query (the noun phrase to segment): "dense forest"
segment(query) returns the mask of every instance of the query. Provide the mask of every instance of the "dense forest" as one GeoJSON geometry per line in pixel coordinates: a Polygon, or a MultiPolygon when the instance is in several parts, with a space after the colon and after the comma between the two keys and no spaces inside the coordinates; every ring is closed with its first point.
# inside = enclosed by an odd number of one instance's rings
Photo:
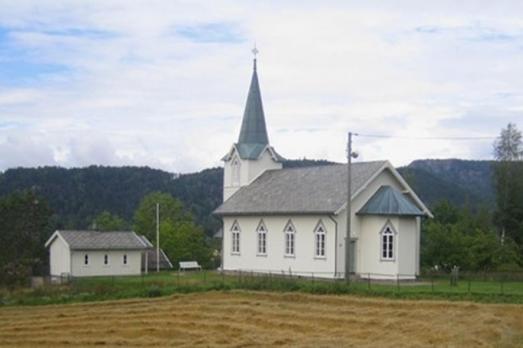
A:
{"type": "MultiPolygon", "coordinates": [[[[53,212],[52,220],[56,228],[69,229],[80,229],[91,228],[94,220],[100,213],[107,211],[120,217],[126,221],[131,222],[140,201],[147,194],[153,192],[166,192],[180,200],[193,216],[196,222],[204,228],[207,235],[211,236],[220,226],[219,220],[212,216],[211,212],[221,203],[223,172],[221,168],[210,168],[197,173],[179,175],[145,167],[113,167],[92,166],[84,168],[76,168],[68,169],[57,167],[23,168],[9,169],[0,175],[0,196],[28,189],[47,200],[53,212]]],[[[420,160],[398,169],[413,188],[430,207],[444,199],[459,207],[468,206],[474,210],[483,206],[491,210],[494,203],[494,193],[491,175],[491,161],[440,160],[420,160]]],[[[285,161],[284,167],[292,167],[333,164],[331,162],[302,159],[285,161]]]]}

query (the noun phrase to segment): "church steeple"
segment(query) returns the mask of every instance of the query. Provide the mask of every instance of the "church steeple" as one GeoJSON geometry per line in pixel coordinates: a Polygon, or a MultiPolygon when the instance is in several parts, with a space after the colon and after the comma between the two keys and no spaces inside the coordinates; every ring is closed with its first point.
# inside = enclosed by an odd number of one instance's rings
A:
{"type": "MultiPolygon", "coordinates": [[[[256,60],[255,56],[253,63],[253,72],[243,117],[241,129],[239,137],[238,144],[256,144],[267,145],[269,142],[266,128],[265,119],[257,73],[256,60]]],[[[258,53],[255,48],[252,53],[258,53]]]]}
{"type": "Polygon", "coordinates": [[[258,51],[255,46],[252,52],[254,53],[253,70],[252,76],[242,121],[241,129],[238,142],[234,144],[226,156],[223,157],[224,165],[224,200],[226,200],[242,187],[248,185],[254,180],[268,170],[274,170],[281,169],[283,159],[269,144],[262,101],[257,73],[256,58],[258,51]]]}

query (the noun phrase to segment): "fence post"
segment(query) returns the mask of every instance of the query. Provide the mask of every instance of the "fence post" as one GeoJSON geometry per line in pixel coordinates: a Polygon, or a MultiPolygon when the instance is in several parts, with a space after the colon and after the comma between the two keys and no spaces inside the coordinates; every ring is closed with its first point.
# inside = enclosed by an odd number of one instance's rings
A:
{"type": "Polygon", "coordinates": [[[224,281],[224,276],[225,278],[224,272],[222,267],[221,273],[222,283],[223,286],[225,282],[224,281]]]}
{"type": "Polygon", "coordinates": [[[242,283],[242,274],[241,270],[239,270],[238,275],[238,284],[241,285],[242,283]]]}
{"type": "Polygon", "coordinates": [[[203,270],[204,285],[207,284],[207,274],[206,270],[203,270]]]}
{"type": "Polygon", "coordinates": [[[177,286],[181,285],[180,284],[180,270],[178,270],[177,275],[177,286]]]}
{"type": "Polygon", "coordinates": [[[311,281],[313,288],[314,286],[314,280],[315,282],[314,276],[314,272],[311,272],[311,276],[312,276],[311,281]]]}
{"type": "Polygon", "coordinates": [[[501,276],[500,281],[500,289],[502,296],[504,293],[504,278],[505,277],[501,276]]]}
{"type": "Polygon", "coordinates": [[[431,276],[431,292],[434,293],[434,277],[432,273],[431,276]]]}
{"type": "Polygon", "coordinates": [[[368,290],[372,289],[371,288],[371,282],[370,273],[368,273],[368,280],[367,278],[368,282],[368,290]]]}
{"type": "Polygon", "coordinates": [[[400,289],[400,283],[399,272],[397,275],[397,283],[396,281],[397,285],[397,290],[399,293],[400,289]]]}
{"type": "Polygon", "coordinates": [[[272,274],[270,270],[269,273],[269,287],[272,291],[272,274]]]}

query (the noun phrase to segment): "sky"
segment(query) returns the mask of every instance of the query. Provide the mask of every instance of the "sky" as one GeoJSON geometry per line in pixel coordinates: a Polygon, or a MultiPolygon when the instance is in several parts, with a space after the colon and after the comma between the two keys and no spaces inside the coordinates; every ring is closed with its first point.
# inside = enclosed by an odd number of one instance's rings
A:
{"type": "Polygon", "coordinates": [[[398,167],[417,159],[438,158],[491,159],[493,140],[510,121],[523,131],[523,1],[516,1],[164,1],[48,1],[0,0],[0,171],[15,167],[57,166],[80,167],[91,165],[123,166],[147,166],[183,174],[221,165],[220,159],[237,140],[252,71],[252,48],[255,42],[258,49],[258,71],[270,143],[283,157],[345,161],[347,132],[359,133],[352,143],[361,160],[389,160],[398,167]],[[480,139],[413,139],[471,137],[480,139]],[[393,137],[377,138],[363,135],[385,135],[393,137]]]}

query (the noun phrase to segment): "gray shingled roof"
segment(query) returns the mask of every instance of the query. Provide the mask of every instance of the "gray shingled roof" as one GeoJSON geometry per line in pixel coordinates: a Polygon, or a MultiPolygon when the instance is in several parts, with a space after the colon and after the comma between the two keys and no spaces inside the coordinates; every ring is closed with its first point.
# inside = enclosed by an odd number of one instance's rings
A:
{"type": "Polygon", "coordinates": [[[388,185],[385,185],[380,187],[361,209],[357,214],[362,215],[384,215],[407,216],[422,216],[427,215],[422,211],[402,193],[388,185]]]}
{"type": "MultiPolygon", "coordinates": [[[[293,168],[267,171],[249,185],[242,188],[213,212],[218,215],[280,214],[297,213],[295,214],[333,213],[339,209],[346,203],[347,191],[347,165],[329,165],[300,168],[293,168]]],[[[361,188],[386,162],[381,160],[374,162],[360,162],[352,165],[352,195],[361,188]]]]}
{"type": "Polygon", "coordinates": [[[138,236],[135,232],[121,231],[102,232],[94,231],[76,231],[69,230],[65,231],[57,231],[67,243],[71,250],[138,250],[151,248],[152,244],[143,236],[138,236]]]}

